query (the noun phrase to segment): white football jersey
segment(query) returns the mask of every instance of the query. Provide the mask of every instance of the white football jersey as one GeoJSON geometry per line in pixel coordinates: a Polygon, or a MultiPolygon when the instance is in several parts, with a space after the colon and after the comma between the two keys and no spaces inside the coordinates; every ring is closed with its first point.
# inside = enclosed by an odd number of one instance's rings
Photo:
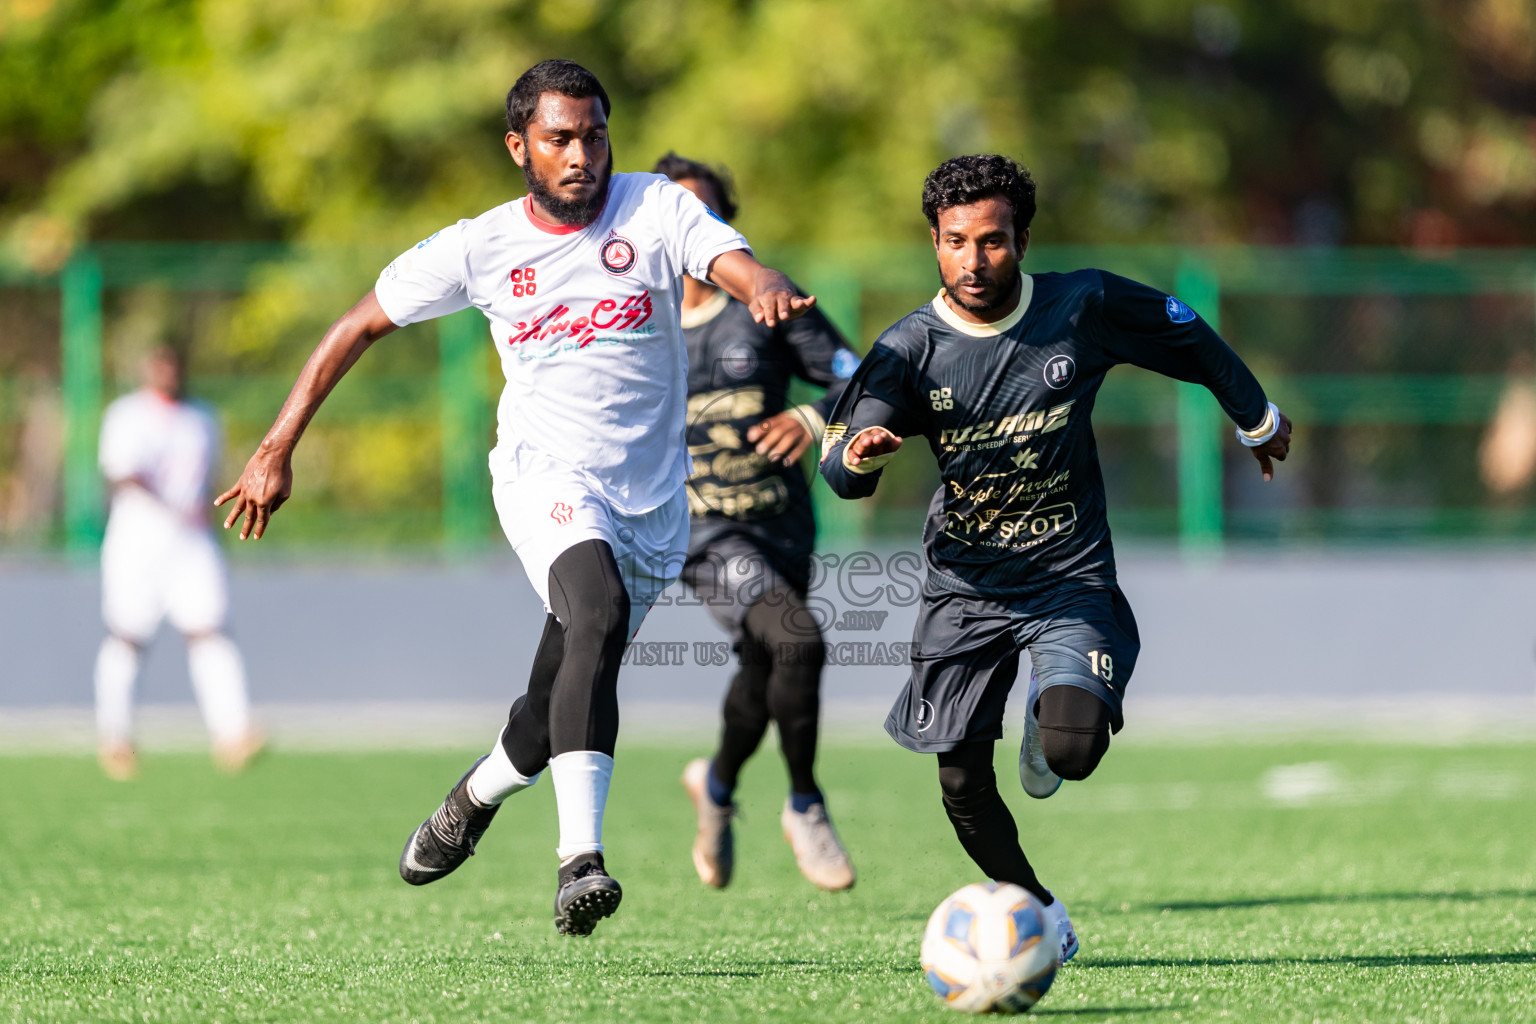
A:
{"type": "Polygon", "coordinates": [[[687,190],[659,174],[621,173],[612,175],[605,207],[586,227],[552,225],[537,218],[528,199],[514,201],[445,228],[397,258],[380,275],[374,292],[384,312],[399,326],[474,306],[486,315],[506,380],[498,414],[498,449],[528,446],[581,472],[616,509],[632,515],[660,507],[682,488],[690,470],[685,440],[686,350],[680,325],[681,275],[704,279],[714,258],[733,250],[750,250],[745,239],[687,190]]]}
{"type": "Polygon", "coordinates": [[[99,444],[99,466],[110,482],[136,477],[150,493],[131,487],[116,490],[112,500],[112,518],[116,521],[127,517],[177,520],[183,525],[207,525],[207,483],[219,445],[219,431],[214,417],[198,403],[169,400],[146,388],[113,400],[104,413],[99,444]]]}

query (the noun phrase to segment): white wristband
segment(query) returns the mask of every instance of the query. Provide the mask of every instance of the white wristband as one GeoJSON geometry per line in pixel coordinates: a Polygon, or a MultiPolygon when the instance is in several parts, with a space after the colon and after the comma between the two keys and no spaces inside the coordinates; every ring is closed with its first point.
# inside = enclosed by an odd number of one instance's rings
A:
{"type": "Polygon", "coordinates": [[[1253,448],[1262,446],[1276,435],[1280,426],[1280,412],[1278,408],[1273,402],[1269,402],[1265,419],[1257,426],[1250,431],[1246,431],[1241,428],[1237,428],[1236,435],[1240,443],[1247,447],[1253,448]]]}
{"type": "Polygon", "coordinates": [[[843,450],[842,459],[844,467],[849,471],[858,475],[866,475],[874,473],[881,469],[894,458],[897,452],[891,452],[876,456],[868,456],[861,458],[857,465],[851,463],[848,458],[849,454],[848,450],[856,439],[869,431],[883,428],[873,427],[867,427],[860,431],[854,437],[849,439],[843,450]]]}

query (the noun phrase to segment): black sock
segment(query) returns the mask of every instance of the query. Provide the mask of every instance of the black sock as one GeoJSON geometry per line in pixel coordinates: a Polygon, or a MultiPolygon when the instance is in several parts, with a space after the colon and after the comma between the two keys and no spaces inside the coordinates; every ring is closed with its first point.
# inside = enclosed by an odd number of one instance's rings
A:
{"type": "Polygon", "coordinates": [[[546,624],[534,659],[526,694],[516,699],[510,710],[508,724],[502,736],[502,746],[513,766],[526,777],[532,777],[545,768],[551,756],[548,725],[550,692],[564,654],[564,631],[557,618],[551,614],[546,616],[546,624]]]}
{"type": "Polygon", "coordinates": [[[550,599],[556,613],[548,615],[530,675],[527,693],[514,702],[501,743],[514,767],[527,777],[544,769],[553,755],[571,750],[593,750],[612,756],[618,728],[617,676],[628,635],[629,599],[608,543],[590,539],[568,549],[556,559],[550,570],[550,599]]]}
{"type": "Polygon", "coordinates": [[[629,634],[630,600],[610,546],[603,540],[586,540],[570,547],[554,560],[549,573],[549,596],[551,607],[564,629],[563,655],[550,690],[548,723],[551,757],[572,751],[593,751],[613,756],[619,724],[617,680],[629,634]]]}
{"type": "Polygon", "coordinates": [[[772,662],[766,685],[766,706],[777,728],[792,793],[804,796],[820,796],[814,769],[818,741],[821,673],[826,657],[825,645],[816,619],[796,592],[782,587],[771,591],[752,606],[746,617],[747,631],[769,651],[772,662]]]}
{"type": "Polygon", "coordinates": [[[719,745],[712,763],[712,774],[728,793],[736,788],[740,769],[759,747],[770,720],[767,699],[767,688],[771,665],[769,653],[764,647],[748,638],[739,647],[738,653],[740,664],[728,688],[723,707],[723,722],[719,745]]]}
{"type": "Polygon", "coordinates": [[[992,763],[993,744],[989,742],[963,744],[952,751],[938,754],[939,770],[944,806],[962,846],[984,874],[997,881],[1018,884],[1047,904],[1053,901],[1048,891],[1039,882],[1020,845],[1016,823],[998,791],[992,763]]]}

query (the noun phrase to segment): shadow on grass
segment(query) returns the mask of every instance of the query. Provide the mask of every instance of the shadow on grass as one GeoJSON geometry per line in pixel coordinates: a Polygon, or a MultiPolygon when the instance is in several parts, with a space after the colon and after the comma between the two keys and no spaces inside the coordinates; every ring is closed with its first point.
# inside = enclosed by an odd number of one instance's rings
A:
{"type": "Polygon", "coordinates": [[[1348,966],[1370,968],[1396,967],[1485,965],[1521,965],[1536,964],[1536,951],[1512,951],[1501,953],[1442,954],[1317,957],[1247,957],[1166,959],[1154,958],[1110,958],[1079,961],[1073,966],[1082,969],[1139,967],[1156,968],[1179,968],[1292,965],[1325,966],[1348,966]]]}
{"type": "Polygon", "coordinates": [[[1179,901],[1139,906],[1131,909],[1151,909],[1171,911],[1197,911],[1227,909],[1241,909],[1318,904],[1340,904],[1412,901],[1435,902],[1475,902],[1498,899],[1536,898],[1536,890],[1524,889],[1504,889],[1466,892],[1399,892],[1279,895],[1263,897],[1197,901],[1179,901]]]}
{"type": "MultiPolygon", "coordinates": [[[[845,978],[851,971],[847,963],[795,959],[740,961],[713,966],[669,968],[629,969],[625,974],[639,977],[722,978],[805,977],[811,975],[834,975],[845,978]]],[[[861,963],[856,966],[858,975],[883,974],[906,976],[921,970],[915,961],[910,963],[861,963]]]]}
{"type": "Polygon", "coordinates": [[[1175,1012],[1185,1008],[1185,1004],[1171,1004],[1166,1006],[1098,1007],[1066,1008],[1035,1008],[1030,1011],[1031,1017],[1048,1016],[1071,1017],[1103,1017],[1162,1012],[1175,1012]]]}

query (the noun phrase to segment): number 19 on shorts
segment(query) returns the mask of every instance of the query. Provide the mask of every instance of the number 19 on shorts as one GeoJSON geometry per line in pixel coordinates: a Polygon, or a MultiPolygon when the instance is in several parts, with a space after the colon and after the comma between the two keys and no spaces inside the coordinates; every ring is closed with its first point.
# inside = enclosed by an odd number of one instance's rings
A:
{"type": "Polygon", "coordinates": [[[1107,652],[1102,652],[1096,650],[1088,652],[1092,674],[1106,682],[1111,682],[1113,678],[1113,661],[1111,655],[1107,652]]]}

